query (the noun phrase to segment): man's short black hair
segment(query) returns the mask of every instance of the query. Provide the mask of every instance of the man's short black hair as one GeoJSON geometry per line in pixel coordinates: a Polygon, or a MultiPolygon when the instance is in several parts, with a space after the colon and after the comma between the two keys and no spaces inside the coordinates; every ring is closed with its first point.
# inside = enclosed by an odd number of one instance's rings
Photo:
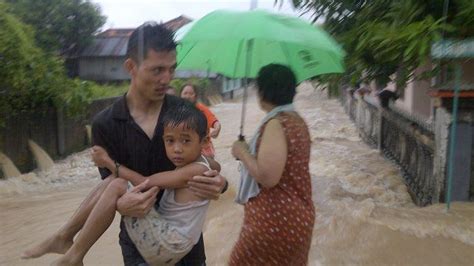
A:
{"type": "Polygon", "coordinates": [[[127,57],[132,59],[136,62],[139,63],[146,58],[147,54],[150,49],[154,50],[155,52],[159,52],[166,51],[164,52],[175,51],[177,43],[174,40],[174,32],[164,26],[164,24],[158,24],[155,22],[146,22],[133,31],[128,41],[127,52],[127,57]]]}
{"type": "Polygon", "coordinates": [[[293,99],[296,93],[296,78],[292,70],[288,67],[283,65],[277,64],[270,64],[261,68],[258,74],[257,79],[258,90],[259,94],[263,100],[276,106],[288,104],[293,102],[293,99]]]}
{"type": "Polygon", "coordinates": [[[205,116],[192,102],[182,101],[174,106],[170,107],[164,115],[163,118],[163,127],[177,127],[182,124],[188,129],[195,131],[199,135],[200,141],[208,135],[207,128],[207,120],[205,116]]]}

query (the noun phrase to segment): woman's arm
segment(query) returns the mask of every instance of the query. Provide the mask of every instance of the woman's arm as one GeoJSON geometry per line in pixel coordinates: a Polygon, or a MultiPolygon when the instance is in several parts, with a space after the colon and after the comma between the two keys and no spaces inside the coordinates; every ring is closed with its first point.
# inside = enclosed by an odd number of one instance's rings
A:
{"type": "Polygon", "coordinates": [[[279,181],[283,173],[287,158],[288,152],[286,139],[283,128],[277,119],[272,119],[267,124],[264,130],[259,149],[257,158],[250,154],[246,143],[241,141],[236,141],[232,148],[233,155],[242,162],[249,171],[250,175],[261,185],[268,188],[275,186],[279,181]]]}

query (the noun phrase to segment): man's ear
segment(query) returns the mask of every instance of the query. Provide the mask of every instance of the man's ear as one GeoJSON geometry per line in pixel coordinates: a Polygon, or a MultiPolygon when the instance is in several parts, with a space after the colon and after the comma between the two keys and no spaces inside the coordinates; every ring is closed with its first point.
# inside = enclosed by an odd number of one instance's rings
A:
{"type": "Polygon", "coordinates": [[[138,65],[136,63],[133,59],[129,58],[127,58],[124,63],[124,66],[126,70],[130,75],[130,76],[134,76],[136,73],[138,65]]]}

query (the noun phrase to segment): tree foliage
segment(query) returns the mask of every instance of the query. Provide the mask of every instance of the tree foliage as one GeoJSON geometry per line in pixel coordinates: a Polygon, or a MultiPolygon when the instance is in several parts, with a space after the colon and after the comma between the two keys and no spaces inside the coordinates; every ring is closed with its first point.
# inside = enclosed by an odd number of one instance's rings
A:
{"type": "Polygon", "coordinates": [[[91,96],[91,88],[82,86],[80,81],[71,80],[66,77],[62,61],[57,57],[46,54],[39,48],[35,46],[33,29],[8,12],[8,5],[0,1],[0,126],[4,123],[7,117],[23,112],[40,110],[45,106],[57,106],[65,107],[69,113],[77,112],[85,107],[91,96]]]}
{"type": "MultiPolygon", "coordinates": [[[[403,89],[408,79],[412,78],[413,70],[426,63],[429,58],[431,45],[445,34],[445,38],[465,38],[474,35],[474,0],[449,0],[447,19],[444,18],[444,8],[445,0],[428,0],[424,1],[410,0],[292,0],[296,8],[312,14],[313,21],[324,19],[324,28],[342,44],[347,53],[346,64],[348,79],[354,84],[363,81],[375,81],[381,87],[385,86],[395,74],[397,87],[403,89]]],[[[322,81],[340,80],[330,77],[322,77],[322,81]]]]}
{"type": "Polygon", "coordinates": [[[18,17],[25,23],[31,25],[35,30],[35,39],[38,46],[47,52],[64,55],[74,55],[79,52],[91,42],[94,35],[104,24],[106,19],[101,13],[99,6],[86,0],[6,0],[10,5],[10,11],[18,17]]]}

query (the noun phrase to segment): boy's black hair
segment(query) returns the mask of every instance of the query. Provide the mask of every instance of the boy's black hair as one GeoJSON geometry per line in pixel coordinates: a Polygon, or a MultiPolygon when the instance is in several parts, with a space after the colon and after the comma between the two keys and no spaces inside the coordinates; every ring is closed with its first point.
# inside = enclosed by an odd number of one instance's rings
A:
{"type": "Polygon", "coordinates": [[[188,129],[193,130],[198,134],[201,141],[208,135],[207,128],[207,120],[205,116],[192,102],[183,101],[169,108],[166,112],[163,117],[163,127],[176,127],[182,124],[188,129]]]}
{"type": "Polygon", "coordinates": [[[132,59],[139,64],[147,57],[147,54],[150,48],[156,52],[166,51],[164,52],[174,51],[177,45],[174,39],[174,32],[164,26],[164,24],[158,24],[155,22],[146,22],[133,31],[128,41],[127,52],[127,57],[132,59]]]}
{"type": "Polygon", "coordinates": [[[264,101],[268,102],[277,106],[292,103],[294,97],[296,93],[296,78],[292,70],[288,67],[283,65],[277,64],[270,64],[261,68],[258,74],[257,78],[258,92],[261,97],[264,101]]]}

